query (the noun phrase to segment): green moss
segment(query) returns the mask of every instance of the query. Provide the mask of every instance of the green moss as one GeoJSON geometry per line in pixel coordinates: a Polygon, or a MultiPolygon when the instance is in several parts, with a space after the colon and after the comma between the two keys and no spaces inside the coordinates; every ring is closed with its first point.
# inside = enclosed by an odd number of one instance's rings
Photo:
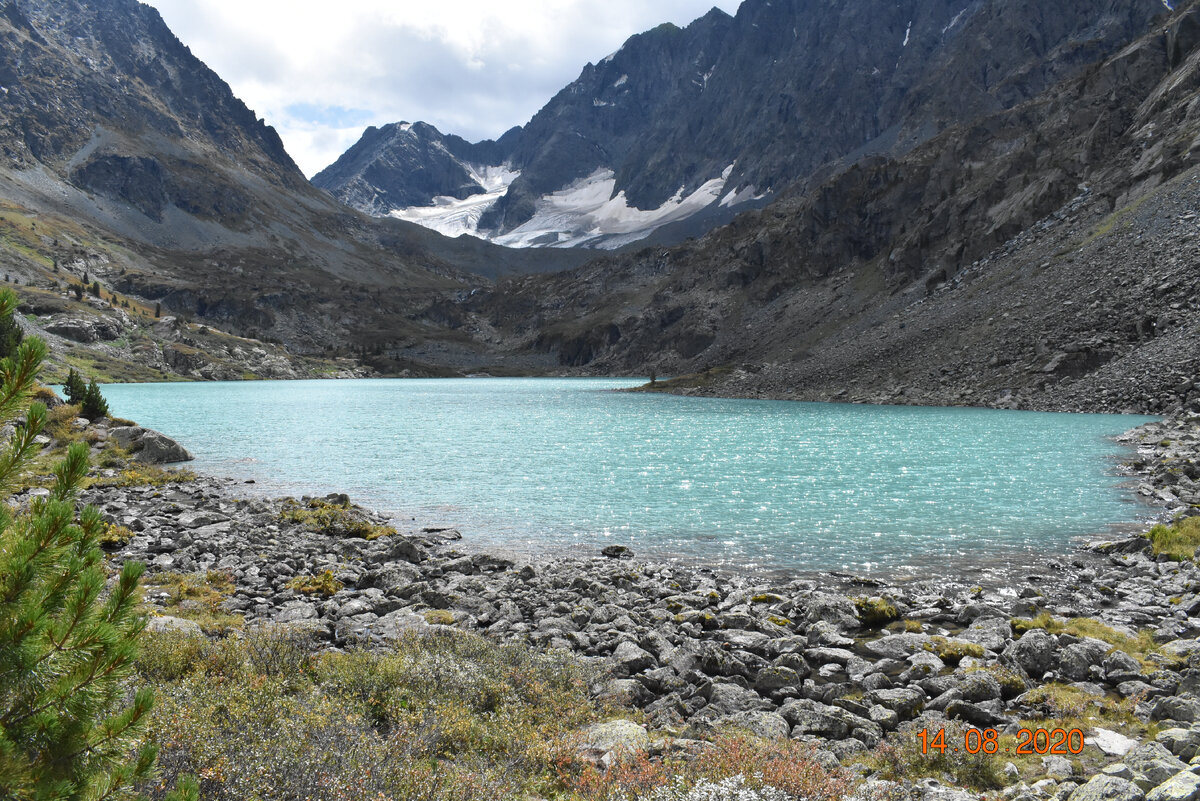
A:
{"type": "Polygon", "coordinates": [[[453,625],[455,621],[454,614],[448,610],[440,609],[425,610],[422,614],[426,621],[432,625],[453,625]]]}
{"type": "Polygon", "coordinates": [[[1031,619],[1015,619],[1011,621],[1015,632],[1019,635],[1036,628],[1045,630],[1053,634],[1066,634],[1100,640],[1140,661],[1144,668],[1151,672],[1158,671],[1164,662],[1160,647],[1154,640],[1153,633],[1147,628],[1132,636],[1092,618],[1085,617],[1066,619],[1055,618],[1048,613],[1044,612],[1031,619]]]}
{"type": "Polygon", "coordinates": [[[898,619],[899,615],[896,607],[885,599],[878,597],[858,597],[853,599],[857,614],[861,623],[868,628],[881,628],[898,619]]]}
{"type": "Polygon", "coordinates": [[[287,583],[287,587],[303,594],[315,595],[332,596],[342,589],[344,585],[334,577],[332,571],[327,570],[316,576],[296,576],[287,583]]]}

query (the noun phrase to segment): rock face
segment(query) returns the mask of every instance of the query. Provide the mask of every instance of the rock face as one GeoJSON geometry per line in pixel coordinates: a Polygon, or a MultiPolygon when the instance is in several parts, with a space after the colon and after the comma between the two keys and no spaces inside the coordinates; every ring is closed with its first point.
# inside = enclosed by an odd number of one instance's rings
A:
{"type": "Polygon", "coordinates": [[[132,454],[134,461],[149,464],[161,464],[191,461],[194,457],[180,444],[159,432],[135,426],[113,427],[108,433],[120,446],[132,454]]]}
{"type": "MultiPolygon", "coordinates": [[[[641,210],[657,209],[704,189],[673,237],[678,240],[729,220],[739,204],[777,192],[840,159],[856,160],[867,154],[901,154],[948,126],[1021,103],[1141,34],[1165,8],[1152,0],[1087,8],[1025,1],[909,0],[902,2],[811,2],[807,0],[746,0],[733,18],[716,8],[683,29],[667,24],[630,38],[615,54],[588,66],[523,127],[474,147],[427,127],[400,125],[368,130],[361,141],[313,181],[351,205],[377,215],[410,205],[429,206],[436,195],[458,198],[485,191],[478,181],[484,165],[504,166],[520,175],[479,219],[477,230],[507,243],[506,234],[535,219],[541,199],[601,173],[612,178],[611,196],[641,210]],[[979,73],[979,51],[989,53],[985,75],[979,73]]],[[[589,246],[614,246],[628,241],[609,219],[594,219],[602,235],[583,240],[589,246]]],[[[559,244],[556,234],[544,243],[559,244]]]]}
{"type": "Polygon", "coordinates": [[[1188,110],[1200,76],[1190,31],[1200,10],[1181,9],[1080,75],[1053,84],[1020,105],[989,111],[902,154],[879,153],[798,184],[764,211],[752,212],[692,243],[602,258],[583,268],[542,279],[507,282],[463,304],[509,333],[511,347],[589,372],[697,373],[688,393],[835,401],[997,406],[1006,408],[1168,411],[1175,405],[1196,403],[1200,356],[1192,345],[1198,312],[1200,243],[1195,236],[1195,152],[1200,123],[1188,110]],[[506,315],[517,309],[542,324],[505,326],[506,315]],[[1148,152],[1143,142],[1150,131],[1161,145],[1148,152]],[[1063,114],[1065,107],[1093,109],[1085,115],[1063,114]]]}

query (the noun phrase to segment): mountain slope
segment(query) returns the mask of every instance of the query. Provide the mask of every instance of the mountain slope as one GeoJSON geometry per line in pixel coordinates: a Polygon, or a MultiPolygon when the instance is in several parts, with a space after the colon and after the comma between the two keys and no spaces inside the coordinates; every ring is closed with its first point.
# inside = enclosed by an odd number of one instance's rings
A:
{"type": "MultiPolygon", "coordinates": [[[[734,18],[716,9],[682,29],[668,24],[631,38],[618,52],[585,69],[525,126],[474,152],[459,150],[457,176],[504,166],[511,183],[466,188],[479,199],[469,203],[476,232],[505,244],[610,247],[628,244],[667,224],[697,217],[708,229],[794,185],[871,154],[901,155],[950,125],[1015,106],[1106,55],[1139,34],[1165,9],[1160,0],[1047,4],[974,0],[837,1],[797,0],[745,0],[734,18]]],[[[441,171],[441,157],[425,164],[394,158],[391,146],[372,132],[314,182],[356,207],[375,213],[390,213],[437,227],[447,215],[462,215],[464,194],[428,192],[427,173],[441,171]],[[428,211],[384,200],[400,197],[423,199],[428,211]]]]}
{"type": "MultiPolygon", "coordinates": [[[[472,301],[474,312],[504,330],[517,349],[590,371],[710,372],[685,382],[695,391],[793,398],[1151,410],[1199,399],[1190,383],[1200,376],[1200,272],[1195,208],[1200,201],[1200,11],[1193,2],[1071,78],[1055,83],[1028,101],[954,126],[901,156],[876,155],[860,160],[688,245],[597,260],[584,268],[548,278],[515,279],[472,301]]],[[[1017,3],[988,3],[994,18],[1010,20],[1017,3]]]]}
{"type": "Polygon", "coordinates": [[[165,312],[191,316],[237,333],[278,340],[299,352],[322,353],[328,348],[445,339],[474,353],[476,343],[423,316],[447,294],[486,284],[476,271],[493,276],[515,270],[555,268],[580,262],[565,253],[532,259],[475,241],[449,241],[421,227],[394,220],[375,220],[343,206],[306,182],[276,135],[170,32],[155,10],[134,0],[2,0],[0,12],[0,200],[29,220],[40,217],[73,234],[71,243],[47,236],[35,241],[31,251],[14,246],[0,249],[7,268],[61,267],[68,282],[89,275],[118,292],[161,304],[165,312]],[[103,257],[88,267],[75,251],[90,251],[103,257]]]}

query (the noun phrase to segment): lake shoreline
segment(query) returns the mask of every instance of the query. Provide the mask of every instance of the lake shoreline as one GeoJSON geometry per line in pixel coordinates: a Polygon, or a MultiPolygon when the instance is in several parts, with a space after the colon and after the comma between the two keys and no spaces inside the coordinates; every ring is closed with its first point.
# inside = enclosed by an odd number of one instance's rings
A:
{"type": "MultiPolygon", "coordinates": [[[[900,583],[836,572],[785,581],[762,581],[730,571],[647,562],[619,549],[597,556],[518,561],[465,548],[463,535],[453,529],[430,529],[367,540],[313,531],[287,517],[294,502],[244,497],[246,485],[230,480],[203,477],[159,488],[125,487],[90,489],[83,495],[113,523],[131,528],[134,536],[111,556],[147,562],[152,589],[147,601],[167,612],[167,594],[153,591],[155,574],[222,572],[233,586],[221,610],[244,618],[246,626],[282,626],[309,640],[312,648],[384,647],[398,638],[451,627],[505,642],[564,649],[611,669],[611,678],[595,690],[603,698],[638,710],[655,736],[695,738],[732,724],[762,736],[810,739],[833,758],[847,760],[908,725],[934,729],[959,721],[982,728],[1015,729],[1039,709],[1033,692],[1048,685],[1125,701],[1135,716],[1200,739],[1200,573],[1193,562],[1173,563],[1154,556],[1146,538],[1133,536],[1079,549],[1059,560],[1031,566],[990,588],[962,576],[927,576],[900,583]],[[1153,671],[1091,636],[1034,629],[1022,637],[1014,622],[1032,622],[1043,612],[1064,621],[1098,620],[1115,639],[1149,627],[1165,656],[1153,671]],[[329,594],[297,590],[296,579],[323,577],[329,571],[329,594]]],[[[1200,417],[1186,415],[1140,427],[1120,437],[1139,452],[1132,464],[1141,496],[1168,509],[1193,502],[1195,485],[1186,472],[1200,448],[1200,417]]],[[[1134,783],[1144,759],[1154,758],[1183,773],[1186,744],[1119,741],[1110,759],[1123,758],[1134,783]]],[[[1051,779],[1063,798],[1091,777],[1069,773],[1051,779]]],[[[155,620],[154,627],[194,628],[197,624],[168,615],[155,620]]],[[[373,526],[388,522],[368,510],[351,509],[350,513],[373,526]]],[[[1110,737],[1099,724],[1089,743],[1110,737]]],[[[343,498],[332,495],[323,502],[340,507],[343,498]]]]}

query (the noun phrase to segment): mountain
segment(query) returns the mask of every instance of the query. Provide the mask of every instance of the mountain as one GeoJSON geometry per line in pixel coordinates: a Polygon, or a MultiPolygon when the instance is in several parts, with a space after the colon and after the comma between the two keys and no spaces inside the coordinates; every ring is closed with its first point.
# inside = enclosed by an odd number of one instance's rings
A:
{"type": "Polygon", "coordinates": [[[1160,0],[1023,4],[960,0],[910,0],[868,3],[845,0],[746,0],[733,18],[716,8],[683,29],[667,24],[630,38],[617,52],[585,69],[524,126],[475,147],[426,126],[397,125],[369,132],[347,153],[313,182],[361,211],[411,220],[448,233],[471,232],[505,245],[617,248],[661,231],[657,239],[674,242],[732,220],[733,216],[868,155],[899,156],[952,125],[979,115],[1014,107],[1128,42],[1166,9],[1160,0]]]}
{"type": "Polygon", "coordinates": [[[443,296],[487,284],[487,277],[520,270],[553,269],[580,263],[566,252],[533,259],[476,240],[454,241],[403,221],[373,219],[343,206],[305,180],[275,133],[173,35],[153,8],[132,0],[1,0],[0,11],[0,206],[23,234],[0,241],[4,271],[48,290],[87,278],[105,288],[239,334],[281,341],[295,352],[321,354],[332,348],[373,347],[381,343],[420,343],[431,335],[475,352],[477,346],[449,328],[426,320],[427,313],[437,319],[443,296]],[[26,227],[56,234],[27,237],[26,227]]]}
{"type": "MultiPolygon", "coordinates": [[[[1110,7],[1086,29],[1098,32],[1118,23],[1142,28],[1125,40],[1103,38],[1104,45],[1070,46],[1072,69],[1053,66],[1054,49],[1035,67],[986,86],[1044,87],[1026,100],[966,118],[901,154],[877,153],[846,161],[759,211],[751,212],[691,243],[599,258],[584,267],[552,276],[513,279],[469,300],[470,311],[492,323],[515,351],[543,355],[550,363],[594,373],[694,374],[674,384],[680,391],[798,399],[1155,411],[1191,402],[1200,409],[1200,271],[1200,50],[1200,6],[1193,2],[1170,13],[1163,5],[1110,7]]],[[[984,41],[997,42],[1029,24],[1055,31],[1050,8],[1032,0],[995,0],[971,5],[975,48],[971,64],[940,62],[943,75],[987,74],[984,41]]],[[[1060,4],[1064,17],[1073,18],[1076,4],[1060,4]]],[[[1005,92],[1014,99],[1034,90],[1005,92]]]]}

